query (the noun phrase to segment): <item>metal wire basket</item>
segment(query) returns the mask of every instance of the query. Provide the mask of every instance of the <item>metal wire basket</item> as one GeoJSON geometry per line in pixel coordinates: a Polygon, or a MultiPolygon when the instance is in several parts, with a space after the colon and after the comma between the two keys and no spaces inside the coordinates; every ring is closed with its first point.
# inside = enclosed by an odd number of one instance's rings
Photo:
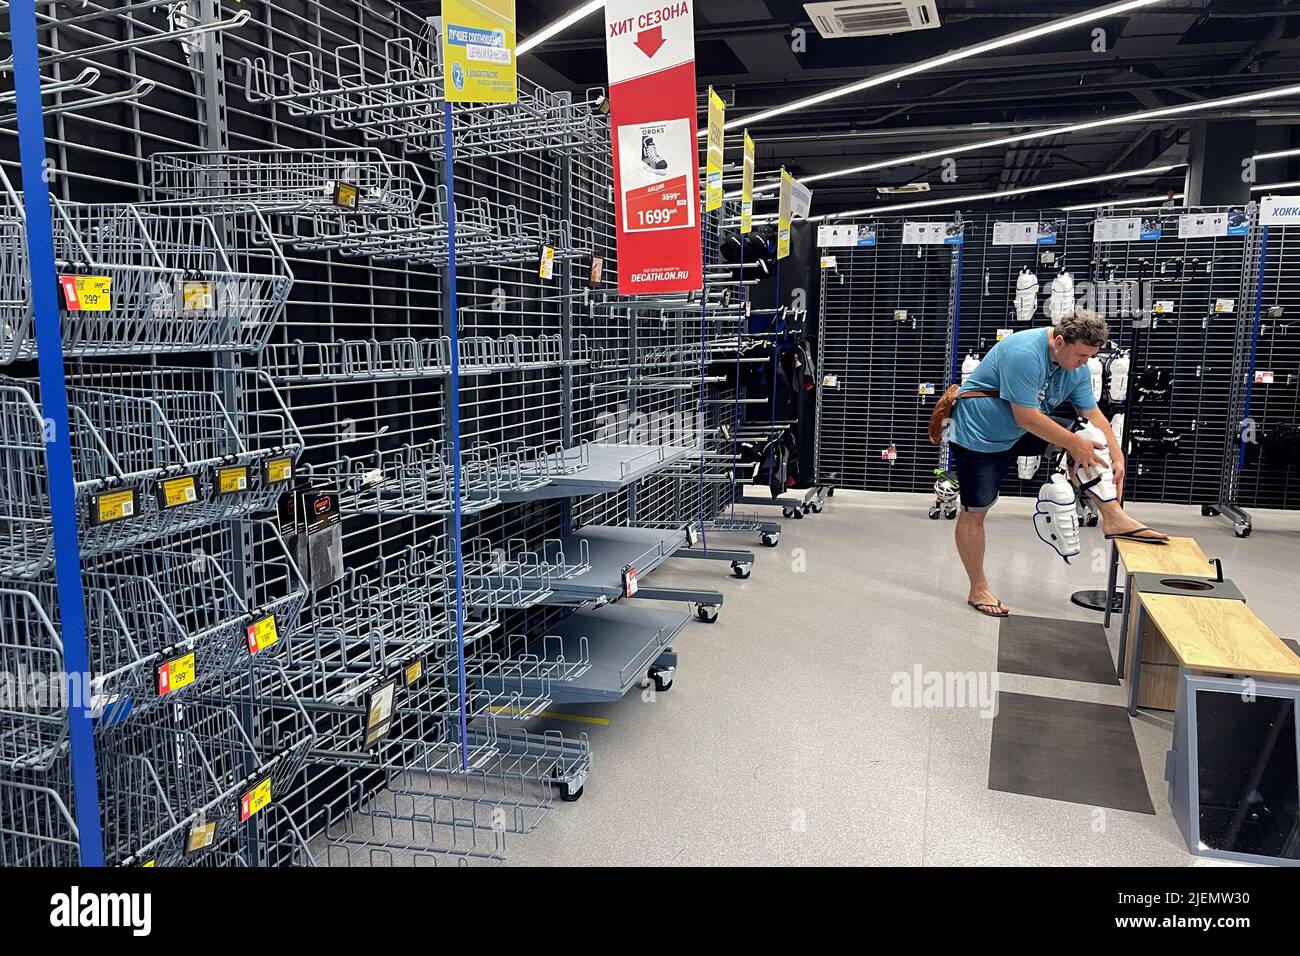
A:
{"type": "MultiPolygon", "coordinates": [[[[76,357],[101,357],[205,351],[254,351],[262,347],[282,314],[293,280],[292,272],[262,213],[249,209],[226,221],[228,241],[224,243],[212,219],[187,211],[129,205],[89,205],[52,200],[55,253],[63,299],[61,318],[64,353],[76,357]],[[77,279],[107,279],[102,302],[88,299],[77,279]]],[[[35,333],[22,198],[0,169],[0,365],[35,358],[35,333]]]]}
{"type": "MultiPolygon", "coordinates": [[[[216,391],[196,389],[189,371],[151,370],[113,381],[112,388],[69,387],[68,392],[81,555],[95,556],[232,517],[271,510],[292,473],[304,441],[269,380],[262,385],[278,406],[265,413],[248,413],[235,420],[216,391]]],[[[45,442],[47,426],[39,407],[36,382],[0,379],[0,576],[29,578],[40,573],[52,564],[51,514],[45,479],[45,442]]]]}

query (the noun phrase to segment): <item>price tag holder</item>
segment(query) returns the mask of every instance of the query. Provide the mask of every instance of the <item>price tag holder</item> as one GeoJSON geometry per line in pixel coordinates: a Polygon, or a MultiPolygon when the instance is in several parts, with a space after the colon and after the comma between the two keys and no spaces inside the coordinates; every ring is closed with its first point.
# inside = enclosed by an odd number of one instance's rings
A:
{"type": "Polygon", "coordinates": [[[934,395],[936,390],[934,383],[919,383],[918,388],[918,392],[919,396],[927,396],[934,395]]]}
{"type": "Polygon", "coordinates": [[[241,822],[245,822],[272,802],[271,778],[268,776],[243,795],[240,802],[240,816],[241,822]]]}
{"type": "Polygon", "coordinates": [[[192,825],[186,843],[185,851],[186,855],[197,853],[211,846],[215,841],[217,826],[217,821],[210,822],[200,821],[192,825]]]}
{"type": "Polygon", "coordinates": [[[66,311],[110,311],[112,306],[111,296],[112,282],[111,277],[100,276],[60,275],[59,282],[66,311]]]}
{"type": "Polygon", "coordinates": [[[603,257],[592,257],[589,279],[589,285],[594,288],[598,286],[601,282],[603,271],[603,265],[604,261],[603,257]]]}
{"type": "Polygon", "coordinates": [[[157,489],[157,500],[160,510],[169,510],[191,504],[198,500],[198,489],[196,476],[187,475],[160,480],[157,489]]]}
{"type": "Polygon", "coordinates": [[[1215,304],[1214,311],[1217,314],[1226,314],[1235,313],[1236,309],[1236,299],[1217,299],[1215,304]]]}
{"type": "Polygon", "coordinates": [[[408,664],[404,669],[403,674],[406,687],[411,687],[417,683],[422,676],[424,664],[422,660],[417,660],[408,664]]]}
{"type": "Polygon", "coordinates": [[[164,696],[182,689],[196,681],[196,655],[194,651],[189,653],[169,660],[161,665],[158,672],[158,691],[160,696],[164,696]]]}
{"type": "Polygon", "coordinates": [[[357,185],[339,181],[334,184],[332,199],[336,206],[350,210],[355,210],[359,203],[360,190],[357,185]]]}
{"type": "Polygon", "coordinates": [[[209,311],[213,309],[213,288],[211,283],[206,281],[187,280],[182,283],[182,302],[184,311],[190,312],[209,311]]]}
{"type": "Polygon", "coordinates": [[[693,523],[689,523],[686,530],[688,545],[692,547],[699,542],[699,532],[696,525],[693,523]]]}
{"type": "Polygon", "coordinates": [[[395,712],[394,702],[397,685],[397,678],[391,678],[371,691],[367,698],[367,724],[364,744],[366,748],[378,745],[386,738],[392,729],[395,712]]]}
{"type": "Polygon", "coordinates": [[[265,463],[264,472],[264,478],[267,485],[281,484],[290,480],[293,475],[293,459],[289,457],[272,458],[265,463]]]}
{"type": "Polygon", "coordinates": [[[637,577],[637,570],[629,565],[624,567],[622,574],[622,579],[624,591],[624,595],[629,598],[634,596],[639,589],[637,577]]]}
{"type": "Polygon", "coordinates": [[[552,279],[554,268],[554,260],[555,252],[553,247],[547,246],[543,246],[541,251],[538,274],[542,279],[552,279]]]}
{"type": "Polygon", "coordinates": [[[893,320],[896,322],[902,322],[908,320],[908,311],[903,309],[898,309],[893,311],[893,320]]]}
{"type": "Polygon", "coordinates": [[[1152,311],[1155,315],[1163,315],[1174,314],[1176,311],[1176,302],[1173,300],[1157,300],[1152,311]]]}
{"type": "Polygon", "coordinates": [[[91,524],[96,526],[108,524],[117,521],[133,517],[139,512],[138,490],[133,488],[92,495],[90,515],[91,524]]]}
{"type": "Polygon", "coordinates": [[[1259,370],[1254,373],[1254,384],[1275,384],[1275,373],[1271,370],[1259,370]]]}
{"type": "Polygon", "coordinates": [[[246,641],[250,655],[254,655],[278,643],[279,639],[276,617],[272,614],[255,621],[246,628],[246,641]]]}
{"type": "Polygon", "coordinates": [[[248,490],[249,482],[249,469],[245,466],[216,467],[214,476],[213,485],[217,496],[239,493],[248,490]]]}

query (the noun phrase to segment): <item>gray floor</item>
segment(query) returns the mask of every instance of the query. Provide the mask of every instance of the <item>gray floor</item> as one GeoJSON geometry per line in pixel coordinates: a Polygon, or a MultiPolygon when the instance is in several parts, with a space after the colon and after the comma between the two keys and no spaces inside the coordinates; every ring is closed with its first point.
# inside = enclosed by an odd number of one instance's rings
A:
{"type": "MultiPolygon", "coordinates": [[[[778,549],[761,549],[750,581],[729,578],[726,566],[676,560],[655,575],[653,584],[720,587],[728,601],[716,625],[692,624],[675,645],[683,657],[675,687],[653,699],[633,693],[612,707],[564,707],[565,714],[606,718],[608,725],[555,721],[567,733],[589,732],[594,752],[592,776],[581,801],[556,805],[541,829],[506,843],[512,865],[663,864],[1192,865],[1171,816],[1161,775],[1171,731],[1167,715],[1142,715],[1134,726],[1156,816],[1108,810],[987,789],[991,720],[976,707],[905,707],[892,704],[897,675],[922,671],[975,672],[987,681],[996,668],[998,623],[966,608],[964,578],[951,543],[952,522],[927,520],[925,496],[839,492],[819,516],[788,522],[778,549]]],[[[1296,570],[1300,565],[1300,513],[1256,512],[1254,536],[1238,540],[1223,519],[1204,519],[1194,507],[1138,505],[1133,514],[1169,533],[1194,535],[1245,592],[1254,609],[1284,637],[1300,636],[1293,612],[1296,570]]],[[[1099,529],[1085,529],[1084,553],[1068,567],[1033,536],[1028,500],[1006,500],[989,519],[991,576],[999,596],[1014,612],[1081,620],[1096,619],[1067,601],[1075,589],[1105,586],[1105,555],[1099,529]]],[[[1013,675],[996,675],[998,688],[1011,692],[1122,704],[1123,688],[1013,675]]]]}

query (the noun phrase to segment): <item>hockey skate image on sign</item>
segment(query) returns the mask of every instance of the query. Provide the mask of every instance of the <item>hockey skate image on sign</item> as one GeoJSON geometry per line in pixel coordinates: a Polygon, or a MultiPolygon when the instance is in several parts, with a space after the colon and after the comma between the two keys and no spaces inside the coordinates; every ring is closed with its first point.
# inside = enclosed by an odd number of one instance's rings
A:
{"type": "Polygon", "coordinates": [[[618,128],[622,214],[625,232],[641,232],[685,228],[695,225],[688,178],[692,172],[692,152],[694,144],[687,119],[676,119],[660,122],[627,124],[618,128]]]}

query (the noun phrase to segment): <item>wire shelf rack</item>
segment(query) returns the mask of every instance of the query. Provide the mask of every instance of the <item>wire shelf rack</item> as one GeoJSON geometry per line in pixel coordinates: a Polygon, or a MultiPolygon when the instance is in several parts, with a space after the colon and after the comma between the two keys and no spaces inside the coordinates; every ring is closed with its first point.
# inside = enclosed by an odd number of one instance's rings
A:
{"type": "MultiPolygon", "coordinates": [[[[264,217],[254,209],[237,215],[239,246],[223,242],[213,219],[191,212],[144,206],[71,203],[53,200],[55,255],[63,291],[62,328],[65,355],[76,357],[115,357],[200,351],[257,351],[265,342],[282,315],[294,276],[264,217]],[[93,299],[75,285],[77,279],[108,280],[107,290],[93,299]]],[[[0,365],[35,358],[35,340],[22,199],[0,168],[0,365]]]]}
{"type": "MultiPolygon", "coordinates": [[[[308,383],[420,379],[451,374],[451,344],[448,336],[426,339],[404,337],[381,341],[376,339],[305,343],[299,340],[286,344],[269,346],[262,355],[262,368],[278,382],[308,383]]],[[[586,360],[586,338],[579,339],[566,357],[561,334],[532,336],[509,335],[498,338],[483,336],[465,336],[458,341],[458,363],[461,376],[480,375],[585,364],[586,360]]]]}
{"type": "MultiPolygon", "coordinates": [[[[381,45],[339,44],[331,51],[307,48],[283,54],[266,47],[239,61],[245,99],[252,104],[281,104],[295,117],[327,118],[335,131],[358,131],[368,140],[398,146],[409,153],[438,153],[443,149],[444,111],[440,40],[437,28],[431,20],[418,35],[385,39],[381,45]]],[[[604,90],[591,89],[579,100],[567,92],[552,92],[521,76],[518,81],[518,102],[506,105],[454,104],[452,126],[457,156],[475,160],[540,151],[564,151],[596,147],[607,123],[601,111],[604,90]]]]}
{"type": "MultiPolygon", "coordinates": [[[[190,371],[155,370],[124,373],[104,389],[72,384],[68,390],[81,551],[87,558],[233,517],[272,510],[303,448],[302,437],[269,381],[265,382],[279,407],[234,417],[217,391],[195,388],[190,371]]],[[[0,577],[30,577],[48,568],[53,560],[50,507],[45,488],[45,442],[48,430],[39,406],[36,382],[0,378],[0,577]]]]}

